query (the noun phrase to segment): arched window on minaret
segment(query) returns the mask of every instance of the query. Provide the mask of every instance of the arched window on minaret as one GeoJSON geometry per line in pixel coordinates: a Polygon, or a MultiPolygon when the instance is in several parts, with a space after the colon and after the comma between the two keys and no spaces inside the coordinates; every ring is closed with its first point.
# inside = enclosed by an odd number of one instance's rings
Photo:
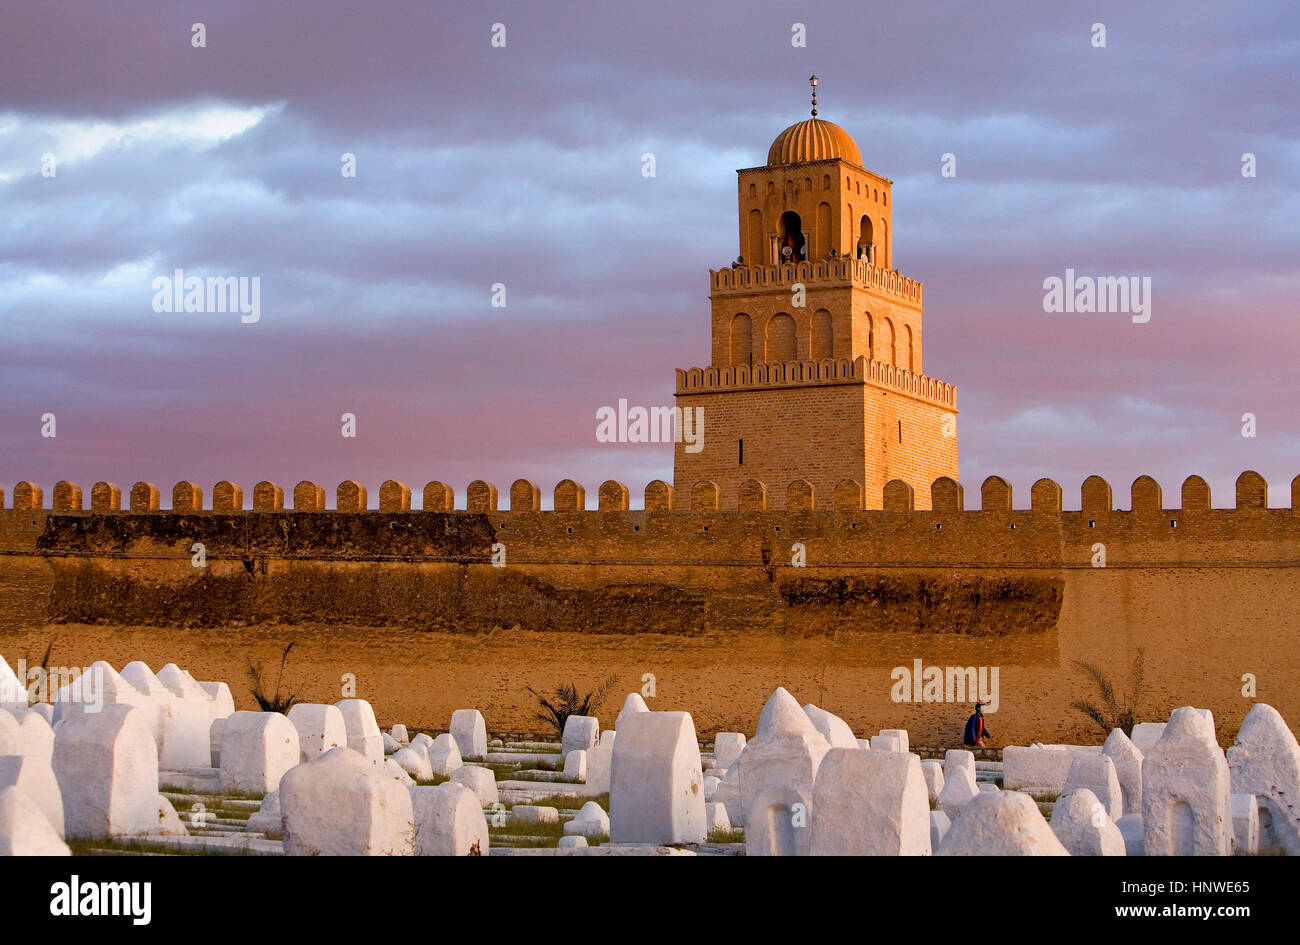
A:
{"type": "Polygon", "coordinates": [[[796,330],[793,318],[784,312],[775,315],[768,321],[766,333],[766,349],[764,361],[769,362],[787,362],[796,360],[796,330]]]}
{"type": "Polygon", "coordinates": [[[753,362],[752,353],[753,344],[752,327],[751,317],[744,313],[738,313],[733,317],[730,328],[730,362],[732,366],[752,366],[753,362]]]}
{"type": "Polygon", "coordinates": [[[869,216],[862,215],[860,225],[860,231],[856,254],[857,258],[865,258],[873,262],[873,225],[869,216]]]}
{"type": "Polygon", "coordinates": [[[888,363],[896,367],[898,366],[897,350],[897,343],[895,329],[891,319],[885,318],[883,322],[884,338],[882,339],[883,347],[883,355],[888,361],[888,363]]]}
{"type": "Polygon", "coordinates": [[[767,259],[768,249],[764,240],[762,213],[759,209],[752,209],[748,217],[748,246],[745,251],[745,260],[750,265],[766,265],[771,261],[767,259]]]}
{"type": "Polygon", "coordinates": [[[906,368],[911,373],[915,373],[914,361],[913,338],[912,328],[909,325],[905,327],[905,348],[906,368]]]}
{"type": "Polygon", "coordinates": [[[833,348],[832,318],[828,310],[820,309],[812,317],[810,337],[810,358],[816,360],[834,357],[833,348]]]}
{"type": "Polygon", "coordinates": [[[868,360],[876,360],[875,351],[874,324],[871,313],[866,313],[864,317],[866,332],[866,355],[868,360]]]}
{"type": "Polygon", "coordinates": [[[823,202],[818,205],[816,213],[816,236],[813,249],[819,259],[829,257],[832,246],[832,211],[829,203],[823,202]]]}
{"type": "Polygon", "coordinates": [[[787,211],[780,217],[779,238],[779,249],[780,257],[779,262],[800,262],[807,258],[801,219],[795,211],[787,211]]]}

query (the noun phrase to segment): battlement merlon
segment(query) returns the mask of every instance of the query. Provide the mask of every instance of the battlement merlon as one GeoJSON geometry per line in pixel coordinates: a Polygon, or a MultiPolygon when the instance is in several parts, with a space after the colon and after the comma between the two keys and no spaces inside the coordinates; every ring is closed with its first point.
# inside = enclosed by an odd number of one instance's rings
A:
{"type": "Polygon", "coordinates": [[[743,265],[710,271],[711,297],[722,297],[741,294],[750,295],[766,290],[790,293],[794,284],[802,284],[809,288],[832,284],[837,285],[851,284],[921,311],[923,304],[923,283],[906,277],[896,270],[875,266],[865,259],[841,257],[775,265],[743,265]]]}
{"type": "Polygon", "coordinates": [[[676,370],[676,396],[751,389],[776,389],[797,387],[860,384],[872,384],[943,408],[955,414],[957,388],[937,379],[913,373],[893,365],[860,356],[854,359],[829,359],[766,363],[753,365],[696,367],[676,370]]]}

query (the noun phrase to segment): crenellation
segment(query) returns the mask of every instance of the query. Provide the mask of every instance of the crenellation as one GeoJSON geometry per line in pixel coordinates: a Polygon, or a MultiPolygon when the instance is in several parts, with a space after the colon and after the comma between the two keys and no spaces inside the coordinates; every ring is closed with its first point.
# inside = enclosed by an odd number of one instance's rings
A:
{"type": "Polygon", "coordinates": [[[191,481],[180,481],[173,486],[171,509],[176,512],[198,512],[203,510],[203,491],[197,484],[191,481]]]}
{"type": "Polygon", "coordinates": [[[1183,511],[1206,510],[1211,509],[1211,492],[1207,482],[1200,475],[1190,475],[1184,481],[1181,488],[1181,507],[1183,511]]]}
{"type": "Polygon", "coordinates": [[[517,479],[510,487],[509,498],[511,511],[526,511],[535,512],[541,510],[541,491],[534,481],[523,479],[517,479]]]}
{"type": "Polygon", "coordinates": [[[121,490],[117,484],[100,480],[93,485],[91,493],[91,509],[96,512],[117,511],[121,510],[121,490]]]}
{"type": "Polygon", "coordinates": [[[220,480],[213,488],[213,512],[224,513],[243,511],[243,492],[240,486],[228,480],[220,480]]]}
{"type": "Polygon", "coordinates": [[[80,486],[66,480],[62,480],[55,484],[52,493],[53,511],[61,512],[82,511],[82,490],[80,486]]]}
{"type": "Polygon", "coordinates": [[[284,509],[284,492],[282,487],[275,483],[268,481],[261,481],[254,486],[253,501],[253,507],[255,511],[279,511],[284,509]]]}
{"type": "Polygon", "coordinates": [[[791,512],[810,512],[816,509],[815,489],[812,483],[804,479],[796,479],[789,484],[786,491],[786,509],[791,512]]]}
{"type": "Polygon", "coordinates": [[[585,490],[582,485],[571,479],[565,479],[556,484],[553,493],[553,507],[555,511],[583,511],[585,507],[585,490]]]}
{"type": "Polygon", "coordinates": [[[1096,475],[1091,475],[1081,484],[1081,511],[1088,512],[1109,512],[1114,508],[1113,503],[1111,485],[1103,478],[1096,475]]]}
{"type": "Polygon", "coordinates": [[[386,512],[407,511],[411,509],[412,496],[410,487],[406,483],[392,479],[384,481],[381,485],[379,495],[379,511],[386,512]]]}
{"type": "Polygon", "coordinates": [[[13,508],[25,510],[39,509],[43,508],[43,493],[40,486],[32,482],[23,480],[15,484],[13,491],[13,508]]]}
{"type": "Polygon", "coordinates": [[[154,512],[160,510],[160,494],[158,486],[152,482],[138,481],[132,485],[129,497],[129,510],[133,513],[154,512]]]}
{"type": "Polygon", "coordinates": [[[598,511],[628,511],[630,502],[630,494],[627,486],[619,481],[607,480],[600,487],[598,491],[598,511]]]}
{"type": "Polygon", "coordinates": [[[452,511],[454,507],[454,492],[449,485],[440,481],[431,481],[423,488],[423,509],[430,511],[452,511]]]}
{"type": "Polygon", "coordinates": [[[931,488],[931,509],[936,512],[959,512],[964,510],[964,490],[962,486],[956,479],[944,475],[933,482],[931,488]]]}
{"type": "Polygon", "coordinates": [[[304,480],[296,484],[293,491],[293,507],[295,511],[326,511],[326,495],[323,486],[316,482],[304,480]]]}
{"type": "Polygon", "coordinates": [[[1011,484],[1005,479],[999,476],[988,476],[981,485],[981,510],[987,512],[1009,512],[1013,509],[1011,484]]]}
{"type": "Polygon", "coordinates": [[[1049,478],[1043,478],[1036,481],[1031,488],[1031,510],[1038,511],[1060,513],[1063,507],[1062,500],[1062,490],[1059,484],[1049,478]]]}
{"type": "Polygon", "coordinates": [[[365,485],[355,480],[344,480],[336,487],[336,509],[341,512],[355,511],[366,511],[368,507],[368,494],[365,485]]]}
{"type": "Polygon", "coordinates": [[[1161,488],[1157,481],[1149,475],[1143,475],[1134,480],[1131,486],[1131,511],[1136,514],[1160,514],[1163,509],[1163,504],[1161,488]]]}
{"type": "Polygon", "coordinates": [[[494,512],[498,510],[498,491],[494,484],[481,480],[474,480],[467,488],[466,512],[494,512]]]}
{"type": "Polygon", "coordinates": [[[1266,480],[1257,472],[1249,470],[1240,474],[1236,481],[1236,508],[1240,511],[1251,511],[1268,509],[1268,486],[1266,480]]]}

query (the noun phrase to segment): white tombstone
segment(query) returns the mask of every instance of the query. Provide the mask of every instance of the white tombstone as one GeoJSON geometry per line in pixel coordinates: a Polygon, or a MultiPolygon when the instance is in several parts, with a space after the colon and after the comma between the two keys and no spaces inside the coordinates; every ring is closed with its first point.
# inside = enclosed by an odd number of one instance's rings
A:
{"type": "Polygon", "coordinates": [[[976,783],[977,779],[974,755],[971,751],[962,749],[950,749],[945,752],[943,767],[943,773],[945,781],[952,777],[954,769],[963,768],[968,771],[971,783],[976,783]]]}
{"type": "Polygon", "coordinates": [[[144,833],[153,825],[157,815],[158,777],[157,752],[145,712],[127,704],[107,704],[98,712],[72,711],[62,720],[54,742],[53,767],[63,801],[65,837],[75,840],[87,840],[144,833]]]}
{"type": "Polygon", "coordinates": [[[253,833],[262,833],[269,839],[282,839],[282,814],[279,802],[279,791],[271,791],[263,799],[260,807],[248,820],[245,825],[246,832],[253,833]]]}
{"type": "Polygon", "coordinates": [[[999,791],[1000,789],[994,782],[978,782],[976,786],[980,793],[991,793],[999,791]]]}
{"type": "Polygon", "coordinates": [[[981,793],[967,768],[963,767],[954,767],[947,777],[936,801],[937,808],[947,814],[951,820],[956,821],[963,809],[981,793]]]}
{"type": "Polygon", "coordinates": [[[1143,754],[1132,741],[1120,728],[1114,728],[1108,737],[1101,752],[1112,760],[1121,789],[1123,801],[1123,814],[1140,813],[1142,790],[1141,770],[1143,754]]]}
{"type": "Polygon", "coordinates": [[[686,712],[644,712],[625,716],[614,746],[611,771],[610,802],[611,837],[613,841],[664,844],[702,842],[705,838],[703,778],[693,718],[686,712]]]}
{"type": "Polygon", "coordinates": [[[1153,748],[1163,734],[1167,723],[1144,722],[1135,724],[1129,737],[1135,746],[1144,756],[1153,748]]]}
{"type": "Polygon", "coordinates": [[[414,839],[414,818],[410,790],[387,775],[379,765],[349,747],[334,748],[308,763],[297,765],[283,777],[279,790],[285,855],[412,855],[414,839]]]}
{"type": "Polygon", "coordinates": [[[844,856],[927,856],[931,855],[929,805],[920,759],[911,753],[891,751],[862,751],[854,746],[831,749],[824,757],[816,775],[811,812],[811,855],[844,856]]]}
{"type": "Polygon", "coordinates": [[[616,719],[615,729],[621,728],[624,718],[632,714],[646,712],[650,711],[642,696],[638,692],[633,692],[628,694],[620,711],[616,719]]]}
{"type": "Polygon", "coordinates": [[[215,718],[210,725],[209,730],[210,760],[210,767],[220,769],[220,753],[223,734],[229,717],[215,718]]]}
{"type": "Polygon", "coordinates": [[[417,781],[432,781],[433,775],[427,754],[422,754],[410,748],[401,748],[388,759],[399,766],[408,776],[417,781]]]}
{"type": "Polygon", "coordinates": [[[396,723],[391,727],[389,735],[400,744],[405,744],[410,741],[406,726],[400,723],[396,723]]]}
{"type": "Polygon", "coordinates": [[[377,766],[381,766],[384,759],[382,734],[377,724],[373,709],[368,701],[361,699],[346,699],[335,703],[343,716],[347,738],[347,747],[352,749],[377,766]]]}
{"type": "Polygon", "coordinates": [[[334,748],[348,746],[348,734],[343,714],[337,706],[328,704],[296,703],[290,707],[287,717],[298,733],[300,754],[300,762],[307,762],[334,748]]]}
{"type": "Polygon", "coordinates": [[[168,663],[156,674],[156,680],[173,696],[169,714],[164,720],[163,743],[160,766],[169,770],[210,766],[210,729],[218,705],[192,678],[173,663],[168,663]]]}
{"type": "Polygon", "coordinates": [[[928,799],[932,802],[936,802],[944,786],[944,775],[942,763],[936,760],[921,760],[923,778],[926,784],[928,799]]]}
{"type": "Polygon", "coordinates": [[[404,786],[413,786],[416,782],[400,765],[396,763],[392,757],[389,757],[384,760],[382,767],[383,771],[391,778],[404,786]]]}
{"type": "Polygon", "coordinates": [[[908,753],[910,749],[909,738],[907,731],[902,729],[882,729],[879,734],[871,737],[871,746],[872,750],[889,751],[908,753]]]}
{"type": "Polygon", "coordinates": [[[1300,855],[1300,746],[1278,711],[1265,703],[1257,703],[1244,720],[1233,746],[1226,751],[1232,793],[1257,795],[1261,852],[1284,852],[1289,855],[1300,855]]]}
{"type": "Polygon", "coordinates": [[[1141,813],[1134,813],[1123,816],[1116,824],[1124,841],[1125,849],[1125,855],[1131,857],[1144,856],[1143,848],[1144,832],[1142,817],[1141,813]]]}
{"type": "Polygon", "coordinates": [[[741,808],[740,773],[739,761],[730,766],[714,792],[712,800],[716,803],[721,804],[727,812],[730,824],[738,828],[743,824],[743,816],[741,808]]]}
{"type": "Polygon", "coordinates": [[[449,734],[445,733],[436,737],[428,748],[430,768],[434,777],[449,777],[453,772],[461,767],[463,763],[456,740],[449,734]]]}
{"type": "Polygon", "coordinates": [[[271,712],[238,711],[226,720],[222,737],[220,775],[222,792],[262,796],[278,787],[281,779],[290,769],[299,764],[300,752],[297,729],[283,714],[271,712]]]}
{"type": "Polygon", "coordinates": [[[745,826],[748,855],[806,855],[812,842],[807,818],[812,802],[813,785],[818,768],[830,747],[823,736],[817,731],[792,695],[783,688],[778,688],[769,699],[761,713],[756,733],[719,787],[720,799],[728,780],[736,773],[740,791],[739,821],[734,816],[731,823],[745,826]]]}
{"type": "Polygon", "coordinates": [[[930,838],[932,851],[937,851],[951,826],[951,821],[948,815],[940,810],[931,810],[929,814],[930,826],[930,838]]]}
{"type": "Polygon", "coordinates": [[[478,798],[481,807],[487,808],[499,802],[499,793],[494,773],[491,769],[478,765],[466,764],[452,772],[450,780],[470,788],[478,798]]]}
{"type": "Polygon", "coordinates": [[[160,794],[156,796],[157,806],[157,814],[155,824],[145,833],[150,836],[187,836],[188,832],[171,803],[165,796],[160,794]]]}
{"type": "Polygon", "coordinates": [[[29,702],[27,680],[20,680],[3,656],[0,656],[0,709],[25,709],[29,702]]]}
{"type": "Polygon", "coordinates": [[[421,856],[487,856],[489,852],[489,837],[488,826],[477,795],[465,785],[454,782],[448,782],[437,786],[419,786],[410,788],[415,828],[414,853],[421,856]]]}
{"type": "Polygon", "coordinates": [[[175,724],[171,714],[176,697],[160,682],[146,663],[137,660],[126,663],[121,672],[121,677],[141,694],[144,700],[140,705],[152,707],[153,724],[151,728],[159,747],[160,767],[169,768],[180,765],[168,750],[168,734],[175,724]]]}
{"type": "Polygon", "coordinates": [[[587,751],[587,776],[586,783],[591,792],[597,794],[608,793],[614,741],[616,737],[616,730],[606,730],[601,732],[596,746],[587,751]]]}
{"type": "Polygon", "coordinates": [[[812,704],[806,704],[802,708],[815,728],[819,731],[832,748],[858,748],[857,740],[848,724],[837,716],[812,704]]]}
{"type": "Polygon", "coordinates": [[[53,755],[54,735],[53,730],[43,714],[39,712],[15,707],[11,711],[0,710],[0,755],[20,755],[38,758],[50,763],[53,755]]]}
{"type": "Polygon", "coordinates": [[[714,744],[714,753],[715,767],[722,769],[728,769],[740,756],[746,746],[746,737],[743,733],[729,732],[720,732],[715,735],[714,744]]]}
{"type": "Polygon", "coordinates": [[[107,662],[97,661],[88,666],[76,679],[56,691],[53,717],[56,724],[74,711],[87,710],[95,713],[100,706],[119,704],[140,707],[143,711],[141,716],[156,744],[161,734],[157,711],[148,698],[126,680],[107,662]]]}
{"type": "Polygon", "coordinates": [[[1101,803],[1111,821],[1116,821],[1124,815],[1122,792],[1115,766],[1111,758],[1104,754],[1091,755],[1077,755],[1071,765],[1063,794],[1085,788],[1091,791],[1097,801],[1101,803]]]}
{"type": "Polygon", "coordinates": [[[410,744],[413,746],[418,745],[423,745],[426,749],[433,745],[433,738],[426,733],[420,732],[415,735],[411,740],[410,744]]]}
{"type": "Polygon", "coordinates": [[[856,738],[857,745],[860,750],[870,750],[871,746],[870,738],[856,738]]]}
{"type": "Polygon", "coordinates": [[[46,819],[40,806],[20,788],[10,786],[0,789],[0,856],[71,856],[71,850],[46,819]]]}
{"type": "Polygon", "coordinates": [[[706,803],[712,801],[721,782],[721,779],[711,774],[705,774],[703,781],[703,790],[706,803]]]}
{"type": "Polygon", "coordinates": [[[941,856],[1068,856],[1068,852],[1058,839],[1030,796],[1017,791],[1001,791],[996,793],[980,794],[969,802],[953,823],[937,852],[941,856]]]}
{"type": "Polygon", "coordinates": [[[597,718],[590,716],[569,716],[565,722],[562,739],[561,754],[567,756],[569,752],[577,750],[588,750],[596,744],[599,732],[599,723],[597,718]]]}
{"type": "Polygon", "coordinates": [[[563,771],[564,777],[582,783],[586,781],[587,775],[587,761],[588,753],[584,750],[577,750],[568,753],[565,757],[563,771]]]}
{"type": "Polygon", "coordinates": [[[587,848],[589,845],[585,836],[579,835],[566,835],[559,838],[557,844],[557,849],[583,848],[587,848]]]}
{"type": "Polygon", "coordinates": [[[487,736],[485,722],[482,713],[475,709],[458,709],[453,712],[450,723],[450,733],[455,740],[462,759],[481,760],[487,755],[487,736]]]}
{"type": "Polygon", "coordinates": [[[403,747],[403,743],[399,742],[388,733],[381,733],[383,745],[383,750],[386,756],[394,754],[403,747]]]}
{"type": "Polygon", "coordinates": [[[1142,770],[1143,797],[1144,853],[1148,856],[1193,855],[1226,855],[1230,854],[1231,815],[1229,804],[1230,782],[1227,761],[1215,741],[1212,726],[1201,711],[1191,707],[1182,707],[1174,710],[1161,738],[1145,757],[1142,770]]]}
{"type": "Polygon", "coordinates": [[[1095,793],[1086,787],[1080,787],[1069,791],[1059,799],[1053,807],[1051,828],[1068,852],[1074,856],[1125,856],[1125,843],[1122,834],[1108,814],[1104,804],[1095,793]]]}
{"type": "Polygon", "coordinates": [[[50,760],[34,756],[12,755],[0,755],[0,788],[17,787],[36,803],[47,821],[62,840],[64,836],[64,811],[61,791],[50,760]]]}
{"type": "Polygon", "coordinates": [[[1100,754],[1101,746],[1049,745],[1035,745],[1027,746],[1006,746],[1003,750],[1003,783],[1005,790],[1020,791],[1040,796],[1058,796],[1064,792],[1070,769],[1075,757],[1100,754]]]}
{"type": "Polygon", "coordinates": [[[214,705],[213,712],[213,718],[225,718],[233,714],[235,710],[233,697],[228,684],[223,681],[199,681],[198,685],[213,701],[214,705]]]}
{"type": "Polygon", "coordinates": [[[601,841],[609,839],[610,835],[610,817],[599,804],[593,801],[588,801],[579,811],[574,818],[564,825],[563,832],[567,835],[581,835],[589,839],[601,841]]]}
{"type": "Polygon", "coordinates": [[[717,803],[710,803],[706,802],[705,809],[706,835],[711,836],[717,833],[731,833],[732,827],[724,804],[717,803]]]}
{"type": "Polygon", "coordinates": [[[558,809],[548,806],[526,805],[515,805],[511,810],[511,822],[526,825],[533,825],[559,823],[560,819],[558,809]]]}
{"type": "Polygon", "coordinates": [[[1245,794],[1230,794],[1230,801],[1233,826],[1232,851],[1234,855],[1253,856],[1259,853],[1260,840],[1259,817],[1259,805],[1255,795],[1245,794]]]}

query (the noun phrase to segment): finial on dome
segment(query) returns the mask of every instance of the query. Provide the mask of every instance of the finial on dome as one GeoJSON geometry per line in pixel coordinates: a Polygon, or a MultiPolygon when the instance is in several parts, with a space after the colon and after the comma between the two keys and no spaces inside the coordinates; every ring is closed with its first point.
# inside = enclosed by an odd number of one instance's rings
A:
{"type": "Polygon", "coordinates": [[[815,74],[810,77],[810,84],[812,87],[812,106],[811,113],[814,118],[818,115],[817,106],[817,87],[819,83],[819,77],[815,74]]]}

